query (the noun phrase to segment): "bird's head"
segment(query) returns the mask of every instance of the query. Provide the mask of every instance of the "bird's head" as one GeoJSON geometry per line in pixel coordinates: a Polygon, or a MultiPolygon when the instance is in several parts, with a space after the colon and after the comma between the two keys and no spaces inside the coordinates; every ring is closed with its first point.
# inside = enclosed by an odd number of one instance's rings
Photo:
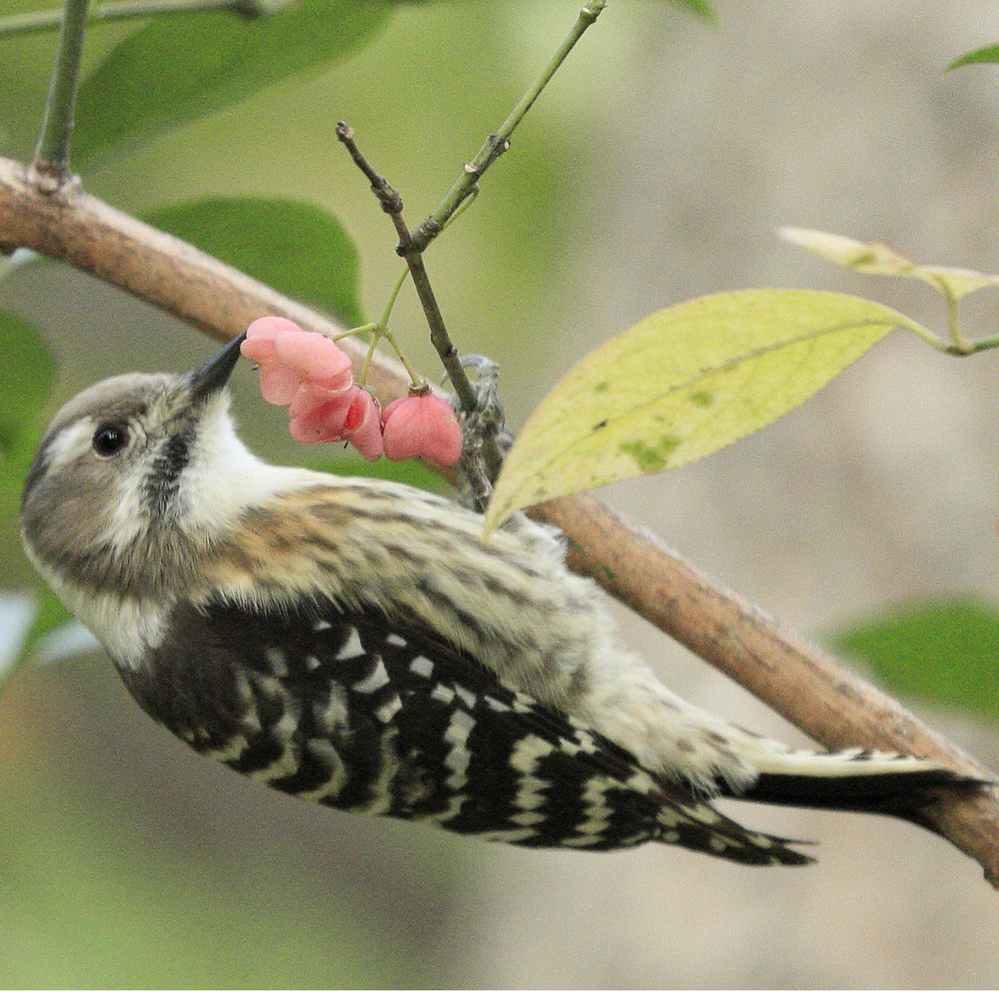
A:
{"type": "Polygon", "coordinates": [[[229,399],[225,386],[239,358],[240,335],[200,368],[182,374],[128,374],[105,380],[80,393],[57,413],[41,442],[26,479],[21,500],[22,537],[29,557],[54,586],[67,581],[100,591],[111,585],[123,594],[138,597],[154,594],[162,582],[181,579],[205,532],[217,531],[219,520],[238,499],[226,501],[224,480],[249,454],[236,437],[228,413],[229,399]]]}

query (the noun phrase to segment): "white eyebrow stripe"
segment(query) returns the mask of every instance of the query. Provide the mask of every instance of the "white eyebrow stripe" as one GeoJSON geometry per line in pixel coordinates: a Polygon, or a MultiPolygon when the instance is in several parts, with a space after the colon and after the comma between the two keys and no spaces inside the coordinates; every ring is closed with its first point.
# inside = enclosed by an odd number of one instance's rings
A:
{"type": "Polygon", "coordinates": [[[78,458],[90,448],[92,437],[98,423],[92,416],[86,415],[71,422],[52,435],[45,447],[45,459],[48,472],[56,472],[78,458]]]}

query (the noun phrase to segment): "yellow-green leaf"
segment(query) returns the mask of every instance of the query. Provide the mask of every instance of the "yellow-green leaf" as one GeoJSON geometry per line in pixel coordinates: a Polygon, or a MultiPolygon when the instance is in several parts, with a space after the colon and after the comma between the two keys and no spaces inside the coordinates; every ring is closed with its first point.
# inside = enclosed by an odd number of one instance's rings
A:
{"type": "Polygon", "coordinates": [[[877,303],[840,294],[793,290],[747,290],[706,296],[653,314],[585,358],[562,379],[531,415],[506,459],[485,518],[488,533],[515,511],[543,500],[682,465],[713,452],[761,428],[804,401],[895,327],[930,333],[901,314],[877,303]]]}
{"type": "Polygon", "coordinates": [[[919,265],[887,246],[877,242],[862,242],[843,236],[815,230],[782,226],[778,232],[784,240],[805,248],[833,262],[866,274],[920,279],[950,298],[956,300],[971,292],[988,287],[999,287],[999,276],[981,273],[971,270],[943,266],[919,265]]]}

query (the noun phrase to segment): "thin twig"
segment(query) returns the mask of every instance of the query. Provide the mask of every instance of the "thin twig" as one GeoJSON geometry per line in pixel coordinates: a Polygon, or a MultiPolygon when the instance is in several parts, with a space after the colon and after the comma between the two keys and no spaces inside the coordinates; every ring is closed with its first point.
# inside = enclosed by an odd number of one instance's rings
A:
{"type": "MultiPolygon", "coordinates": [[[[535,514],[563,529],[570,543],[570,565],[593,578],[635,611],[747,687],[765,703],[827,747],[850,745],[901,750],[933,757],[970,776],[992,778],[980,766],[898,704],[684,561],[650,534],[629,526],[593,496],[576,496],[541,505],[535,514]]],[[[319,315],[173,237],[156,230],[77,190],[57,203],[34,188],[23,165],[0,158],[0,243],[23,246],[66,262],[159,307],[224,341],[243,331],[254,318],[267,314],[285,315],[306,328],[330,335],[342,330],[319,315]]],[[[993,789],[984,789],[971,797],[946,794],[925,816],[935,830],[981,864],[989,881],[999,886],[999,803],[993,789]]],[[[408,393],[409,379],[398,364],[376,355],[368,382],[385,402],[408,393]]],[[[360,365],[365,349],[349,339],[342,344],[360,365]]]]}
{"type": "MultiPolygon", "coordinates": [[[[397,190],[371,166],[356,144],[353,129],[343,122],[336,125],[336,136],[348,151],[352,159],[371,184],[371,188],[383,209],[391,217],[399,239],[398,252],[406,261],[430,330],[430,337],[458,399],[461,411],[467,416],[474,414],[479,406],[479,395],[473,387],[461,362],[459,354],[449,335],[420,252],[413,247],[409,230],[403,217],[403,200],[397,190]]],[[[485,463],[485,474],[490,482],[495,481],[502,463],[502,457],[494,437],[482,438],[481,455],[485,463]]],[[[474,493],[478,501],[483,506],[488,496],[488,491],[474,493]]]]}
{"type": "MultiPolygon", "coordinates": [[[[480,402],[479,395],[473,387],[461,362],[459,354],[448,334],[422,258],[422,253],[434,238],[438,236],[460,208],[476,193],[478,181],[494,161],[509,148],[512,134],[584,33],[595,21],[606,5],[606,0],[590,0],[580,12],[575,23],[532,85],[513,109],[496,133],[488,137],[476,157],[465,166],[461,175],[435,210],[416,231],[411,233],[402,216],[402,200],[397,191],[367,163],[353,139],[353,130],[340,121],[336,129],[338,139],[346,146],[354,161],[366,176],[383,209],[391,216],[399,237],[397,251],[407,262],[430,328],[430,336],[458,399],[460,408],[468,417],[476,412],[480,402]]],[[[481,437],[477,456],[483,460],[482,473],[490,486],[496,479],[502,466],[503,457],[493,433],[481,437]]],[[[477,503],[483,509],[488,493],[470,479],[477,503]]]]}
{"type": "Polygon", "coordinates": [[[35,155],[34,167],[39,174],[53,180],[55,190],[70,177],[69,160],[70,140],[74,122],[75,104],[88,9],[88,0],[66,0],[60,31],[56,58],[47,99],[41,132],[35,155]]]}
{"type": "Polygon", "coordinates": [[[584,33],[595,21],[606,5],[606,0],[591,0],[580,12],[574,25],[534,82],[495,134],[489,136],[474,159],[465,165],[462,173],[433,212],[411,235],[412,250],[422,252],[444,228],[448,221],[465,200],[476,191],[478,181],[494,161],[509,149],[513,132],[584,33]]]}

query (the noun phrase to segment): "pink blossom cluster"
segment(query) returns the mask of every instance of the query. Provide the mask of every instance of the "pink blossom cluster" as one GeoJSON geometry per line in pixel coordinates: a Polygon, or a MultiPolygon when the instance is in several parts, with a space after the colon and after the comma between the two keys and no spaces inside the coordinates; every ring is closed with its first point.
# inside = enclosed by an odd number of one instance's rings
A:
{"type": "Polygon", "coordinates": [[[461,432],[454,413],[446,402],[429,391],[416,391],[389,404],[383,412],[371,394],[356,384],[350,359],[333,341],[317,333],[306,331],[287,318],[268,316],[255,320],[248,328],[240,353],[259,366],[261,394],[268,403],[288,408],[291,434],[295,440],[307,443],[347,440],[368,460],[376,460],[382,455],[394,461],[421,456],[443,465],[452,465],[461,454],[461,432]]]}

